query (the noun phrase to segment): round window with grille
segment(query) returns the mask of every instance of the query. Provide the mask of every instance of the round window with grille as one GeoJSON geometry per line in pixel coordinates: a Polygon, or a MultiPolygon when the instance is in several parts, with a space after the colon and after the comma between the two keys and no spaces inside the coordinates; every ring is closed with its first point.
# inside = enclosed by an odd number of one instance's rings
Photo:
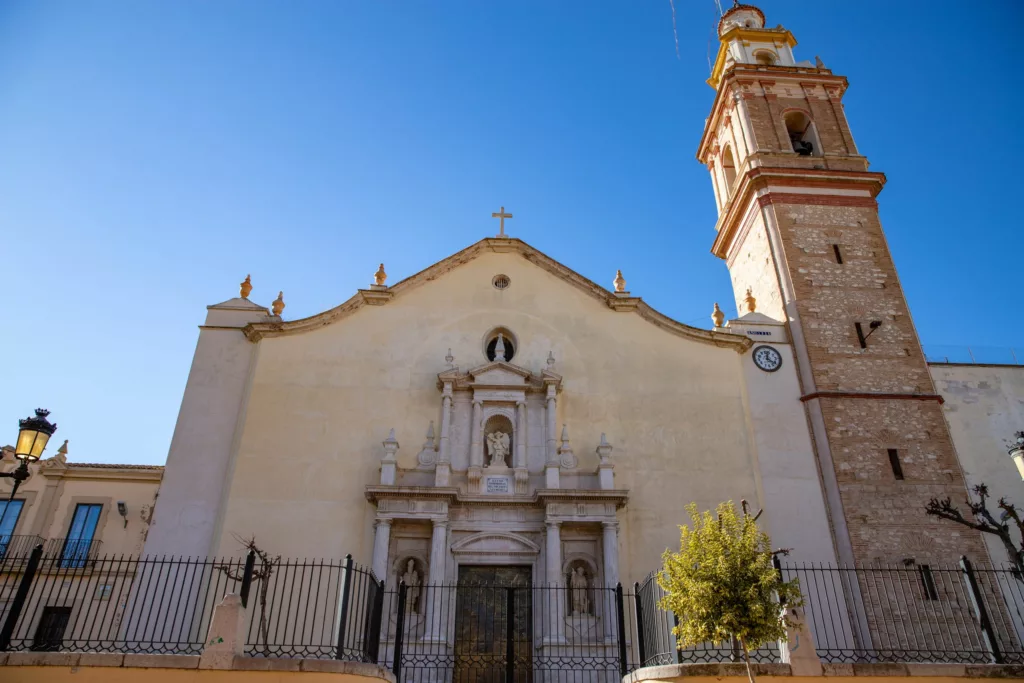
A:
{"type": "Polygon", "coordinates": [[[503,290],[509,287],[510,283],[510,279],[507,275],[501,274],[497,274],[492,280],[492,284],[495,288],[499,290],[503,290]]]}

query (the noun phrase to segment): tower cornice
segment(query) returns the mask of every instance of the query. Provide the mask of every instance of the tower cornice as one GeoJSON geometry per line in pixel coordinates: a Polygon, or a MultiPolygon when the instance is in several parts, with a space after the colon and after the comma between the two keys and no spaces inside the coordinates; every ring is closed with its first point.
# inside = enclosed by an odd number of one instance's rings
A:
{"type": "Polygon", "coordinates": [[[851,205],[875,204],[875,198],[884,186],[886,179],[884,173],[864,171],[847,171],[823,169],[775,168],[755,167],[744,173],[734,196],[722,212],[716,225],[717,235],[711,249],[712,254],[723,259],[727,258],[749,207],[752,202],[771,203],[776,200],[782,203],[793,203],[851,205]],[[824,188],[830,191],[823,193],[824,188]]]}

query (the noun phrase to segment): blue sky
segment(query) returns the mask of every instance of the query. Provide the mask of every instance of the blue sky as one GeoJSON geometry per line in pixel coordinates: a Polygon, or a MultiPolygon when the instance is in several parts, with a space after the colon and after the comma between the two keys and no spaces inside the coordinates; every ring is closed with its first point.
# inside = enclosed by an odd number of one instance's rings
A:
{"type": "MultiPolygon", "coordinates": [[[[621,267],[632,291],[677,320],[708,327],[712,301],[734,313],[726,267],[710,254],[715,214],[710,181],[694,154],[714,93],[707,85],[709,41],[717,15],[714,0],[675,0],[680,54],[676,57],[669,0],[465,2],[256,1],[62,2],[9,0],[0,5],[0,233],[7,327],[0,339],[0,443],[15,441],[17,420],[39,405],[50,408],[75,461],[163,463],[206,305],[235,296],[239,280],[252,272],[255,301],[267,304],[284,289],[289,320],[334,307],[368,284],[382,260],[393,283],[497,230],[489,214],[502,205],[515,214],[510,232],[606,287],[621,267]]],[[[1024,21],[1020,2],[763,1],[769,25],[781,23],[796,34],[798,59],[821,59],[852,83],[844,102],[858,146],[889,179],[880,199],[883,223],[922,341],[934,344],[1018,345],[1021,236],[1014,163],[1022,156],[1021,92],[1014,87],[1020,44],[994,28],[1024,21]]]]}

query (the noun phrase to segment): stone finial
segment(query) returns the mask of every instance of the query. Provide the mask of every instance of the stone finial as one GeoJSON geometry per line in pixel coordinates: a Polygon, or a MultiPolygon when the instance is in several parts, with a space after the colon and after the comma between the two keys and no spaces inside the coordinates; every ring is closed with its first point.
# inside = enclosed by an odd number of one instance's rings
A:
{"type": "Polygon", "coordinates": [[[560,466],[567,469],[571,469],[576,467],[578,463],[577,459],[573,452],[569,438],[567,429],[567,425],[563,424],[560,440],[561,443],[557,450],[559,457],[559,462],[560,466]]]}
{"type": "Polygon", "coordinates": [[[495,361],[506,361],[505,353],[506,351],[504,343],[503,334],[499,332],[495,349],[495,361]]]}
{"type": "Polygon", "coordinates": [[[385,453],[383,460],[386,462],[393,462],[397,459],[396,454],[399,449],[399,444],[396,438],[395,429],[391,427],[387,438],[381,443],[384,447],[385,453]]]}
{"type": "Polygon", "coordinates": [[[549,351],[549,354],[546,361],[546,364],[548,368],[552,368],[556,362],[554,357],[553,355],[553,351],[549,351]]]}
{"type": "Polygon", "coordinates": [[[746,295],[744,299],[748,310],[748,312],[754,312],[756,309],[756,299],[752,293],[752,288],[748,287],[746,291],[746,295]]]}
{"type": "Polygon", "coordinates": [[[384,485],[393,485],[396,483],[397,467],[397,452],[399,449],[399,444],[395,436],[395,431],[393,427],[389,432],[388,437],[381,443],[384,446],[385,454],[381,462],[380,484],[384,485]]]}
{"type": "Polygon", "coordinates": [[[613,282],[614,288],[615,293],[621,293],[625,292],[626,285],[626,281],[622,274],[621,270],[616,270],[616,276],[613,282]]]}
{"type": "Polygon", "coordinates": [[[821,69],[825,69],[826,67],[819,55],[818,57],[816,54],[815,58],[815,62],[816,68],[821,69]]]}
{"type": "Polygon", "coordinates": [[[240,283],[240,295],[242,299],[247,299],[252,290],[251,275],[247,274],[247,275],[243,282],[240,283]]]}
{"type": "Polygon", "coordinates": [[[453,367],[454,355],[453,357],[452,353],[450,346],[444,359],[446,363],[449,368],[453,367]]]}
{"type": "Polygon", "coordinates": [[[725,319],[725,314],[721,310],[718,303],[715,301],[713,311],[711,317],[716,328],[720,328],[723,324],[725,319]]]}
{"type": "Polygon", "coordinates": [[[435,434],[433,421],[431,421],[426,434],[425,439],[420,452],[417,456],[417,460],[420,466],[429,467],[436,464],[437,457],[437,453],[435,449],[434,438],[435,434]]]}
{"type": "Polygon", "coordinates": [[[280,316],[286,306],[283,299],[283,291],[280,291],[278,297],[273,301],[272,306],[272,311],[274,316],[280,316]]]}
{"type": "Polygon", "coordinates": [[[387,276],[387,275],[384,269],[384,265],[382,262],[379,267],[374,276],[374,281],[377,286],[384,286],[387,276]]]}
{"type": "Polygon", "coordinates": [[[596,451],[600,459],[600,465],[606,465],[610,464],[610,456],[613,449],[612,445],[607,440],[605,433],[601,433],[599,444],[596,451]]]}
{"type": "Polygon", "coordinates": [[[608,442],[605,434],[602,432],[599,444],[596,450],[600,460],[598,470],[599,487],[604,490],[614,489],[614,466],[610,458],[613,448],[608,442]]]}

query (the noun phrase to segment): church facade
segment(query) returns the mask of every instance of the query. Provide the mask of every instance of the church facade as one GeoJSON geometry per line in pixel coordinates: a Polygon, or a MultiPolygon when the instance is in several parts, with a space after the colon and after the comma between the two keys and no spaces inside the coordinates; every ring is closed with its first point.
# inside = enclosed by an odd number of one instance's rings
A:
{"type": "Polygon", "coordinates": [[[611,586],[643,579],[676,544],[688,502],[707,510],[723,500],[746,500],[757,509],[776,546],[792,548],[792,561],[854,564],[907,561],[951,565],[961,554],[984,562],[992,559],[979,533],[923,514],[930,497],[963,499],[967,489],[952,437],[878,218],[877,198],[886,180],[857,148],[841,104],[847,81],[820,62],[796,61],[792,33],[768,27],[759,8],[737,4],[720,19],[720,50],[709,82],[717,94],[696,155],[710,173],[719,216],[711,249],[729,268],[740,317],[726,322],[716,303],[713,330],[695,329],[666,317],[629,292],[621,272],[605,288],[504,231],[505,209],[500,236],[486,238],[392,285],[382,265],[367,287],[333,309],[302,320],[284,320],[282,296],[269,309],[252,301],[248,277],[237,298],[207,307],[145,549],[146,554],[239,555],[243,539],[254,537],[268,553],[288,557],[355,556],[388,583],[454,584],[476,573],[511,570],[536,585],[611,586]]]}

